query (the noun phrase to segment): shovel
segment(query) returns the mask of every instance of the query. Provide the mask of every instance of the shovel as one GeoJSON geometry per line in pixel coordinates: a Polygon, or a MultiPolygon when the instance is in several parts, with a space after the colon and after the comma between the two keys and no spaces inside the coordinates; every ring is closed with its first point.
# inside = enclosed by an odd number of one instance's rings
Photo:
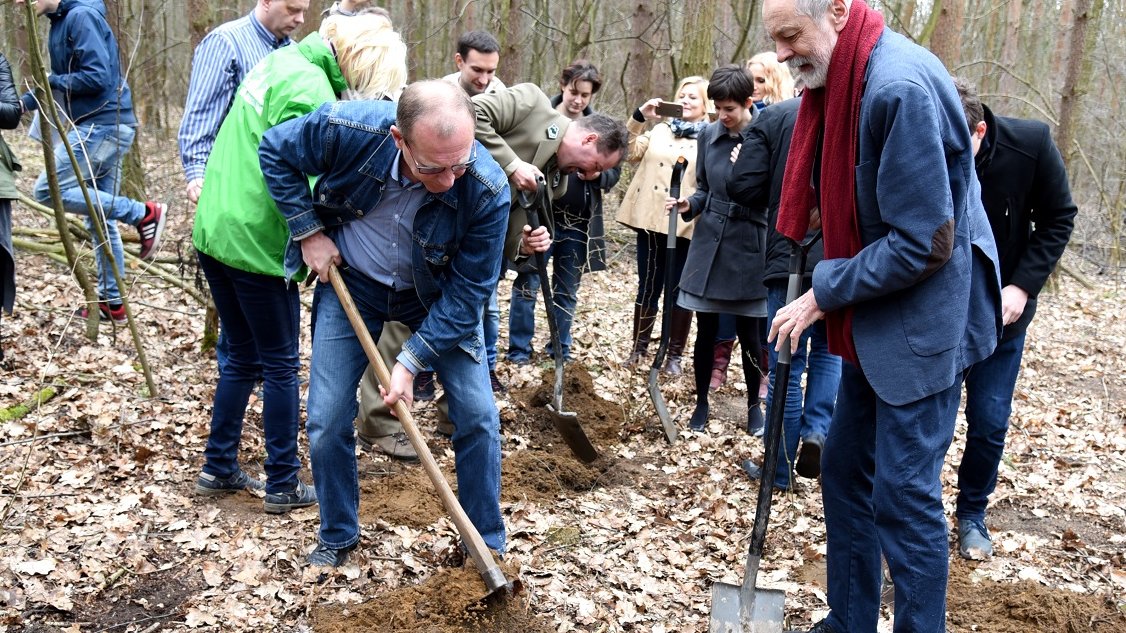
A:
{"type": "MultiPolygon", "coordinates": [[[[709,633],[782,633],[784,592],[780,590],[757,588],[755,584],[764,546],[778,461],[778,454],[791,366],[792,349],[788,341],[779,352],[776,364],[773,391],[762,471],[755,515],[742,585],[717,582],[712,585],[712,594],[709,633]]],[[[795,301],[800,293],[807,252],[820,237],[819,232],[799,244],[793,241],[790,258],[786,304],[795,301]]]]}
{"type": "MultiPolygon", "coordinates": [[[[547,314],[547,320],[555,365],[555,376],[553,400],[545,406],[551,415],[555,427],[575,456],[585,463],[591,463],[600,456],[580,425],[575,412],[568,412],[563,409],[562,400],[564,361],[555,312],[552,290],[546,266],[547,254],[543,252],[535,252],[536,266],[547,314]]],[[[528,226],[534,231],[541,226],[539,214],[541,210],[547,214],[547,187],[546,182],[541,175],[537,182],[537,188],[534,196],[525,191],[519,191],[518,201],[521,207],[526,213],[528,226]]]]}
{"type": "MultiPolygon", "coordinates": [[[[509,581],[500,569],[478,531],[466,514],[440,470],[404,401],[400,399],[395,405],[394,411],[412,445],[416,451],[426,472],[437,491],[460,536],[484,581],[489,592],[480,601],[506,597],[520,591],[523,586],[519,579],[509,581]]],[[[331,264],[329,271],[329,279],[348,317],[380,384],[389,389],[390,374],[336,266],[331,264]]]]}
{"type": "MultiPolygon", "coordinates": [[[[648,376],[648,390],[655,409],[669,443],[675,443],[678,436],[678,431],[668,412],[667,407],[657,383],[658,374],[666,355],[669,343],[674,291],[679,280],[673,278],[672,272],[675,267],[677,216],[675,208],[669,214],[669,222],[666,243],[666,256],[664,301],[662,311],[662,328],[659,346],[648,376]]],[[[680,199],[682,177],[687,167],[687,159],[680,155],[673,165],[669,191],[669,197],[680,199]]]]}

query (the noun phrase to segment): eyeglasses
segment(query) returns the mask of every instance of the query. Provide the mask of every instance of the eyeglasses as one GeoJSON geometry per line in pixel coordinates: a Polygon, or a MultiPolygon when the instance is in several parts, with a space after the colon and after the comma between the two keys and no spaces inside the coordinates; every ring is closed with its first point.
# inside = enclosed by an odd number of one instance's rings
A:
{"type": "Polygon", "coordinates": [[[476,160],[477,156],[476,144],[474,144],[469,161],[452,165],[448,167],[426,166],[420,165],[414,158],[413,153],[404,135],[402,138],[403,145],[411,154],[412,161],[416,172],[422,175],[435,175],[443,173],[448,169],[457,177],[462,176],[476,160]]]}

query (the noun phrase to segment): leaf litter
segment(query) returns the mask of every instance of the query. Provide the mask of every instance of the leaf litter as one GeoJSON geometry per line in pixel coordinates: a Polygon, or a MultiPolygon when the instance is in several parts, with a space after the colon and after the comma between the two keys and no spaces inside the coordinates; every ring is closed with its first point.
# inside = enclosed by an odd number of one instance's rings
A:
{"type": "MultiPolygon", "coordinates": [[[[491,611],[466,610],[485,590],[472,563],[463,564],[456,533],[421,470],[360,450],[362,543],[345,567],[328,572],[304,568],[303,559],[315,544],[318,515],[315,507],[275,517],[261,513],[262,498],[245,492],[214,500],[191,494],[205,442],[215,381],[214,360],[200,354],[202,309],[138,268],[130,291],[162,398],[148,399],[129,337],[104,325],[97,343],[88,342],[70,314],[79,294],[67,272],[42,256],[17,251],[17,312],[0,323],[6,357],[0,364],[0,408],[20,404],[46,385],[63,384],[58,395],[0,430],[0,631],[114,630],[335,631],[705,631],[712,581],[740,582],[757,487],[741,473],[742,459],[761,459],[761,442],[742,433],[746,388],[736,354],[728,384],[713,396],[713,421],[706,433],[684,433],[677,445],[667,445],[648,399],[644,368],[624,369],[635,281],[628,247],[614,247],[609,272],[585,277],[574,327],[576,363],[568,364],[565,409],[574,410],[603,457],[589,466],[576,461],[557,435],[545,410],[553,375],[549,360],[529,367],[499,366],[510,392],[500,399],[504,459],[502,508],[510,539],[504,565],[524,582],[525,592],[491,611]]],[[[1006,450],[989,516],[997,555],[979,564],[952,556],[947,621],[949,631],[1125,631],[1126,453],[1122,396],[1126,393],[1126,310],[1112,279],[1101,279],[1093,292],[1064,277],[1057,291],[1044,293],[1028,339],[1006,450]]],[[[794,491],[776,496],[762,571],[765,585],[786,590],[787,627],[803,628],[825,616],[824,531],[818,482],[799,479],[794,491]]],[[[255,399],[248,411],[240,459],[249,473],[262,476],[261,402],[255,399]]],[[[183,276],[192,277],[190,218],[181,211],[170,218],[166,251],[181,259],[183,276]]],[[[693,405],[691,379],[661,376],[661,387],[673,416],[683,424],[693,405]]],[[[944,503],[952,516],[965,422],[961,420],[943,476],[944,503]]],[[[165,161],[148,176],[169,198],[183,187],[174,161],[165,161]]],[[[452,484],[453,454],[449,442],[435,436],[429,443],[452,484]]],[[[27,166],[19,183],[26,191],[37,171],[34,149],[17,147],[27,166]]],[[[13,224],[46,229],[47,221],[16,204],[13,224]]],[[[416,406],[425,433],[434,430],[432,405],[416,406]]],[[[885,607],[879,630],[891,631],[891,611],[885,607]]],[[[630,234],[614,230],[610,242],[628,244],[630,234]]],[[[305,331],[301,349],[307,371],[309,342],[305,331]]]]}

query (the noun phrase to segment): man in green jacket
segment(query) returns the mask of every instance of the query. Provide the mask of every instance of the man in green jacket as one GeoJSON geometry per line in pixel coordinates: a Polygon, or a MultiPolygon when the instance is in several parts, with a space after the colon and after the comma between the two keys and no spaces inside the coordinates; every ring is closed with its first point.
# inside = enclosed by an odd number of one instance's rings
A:
{"type": "Polygon", "coordinates": [[[326,19],[320,30],[298,44],[271,53],[247,75],[219,132],[209,158],[193,231],[193,242],[229,343],[229,358],[217,385],[204,465],[194,487],[199,494],[211,496],[241,489],[265,490],[264,511],[275,514],[317,503],[315,492],[298,479],[297,437],[298,429],[299,310],[298,283],[306,274],[301,262],[285,260],[288,251],[299,261],[299,249],[288,249],[290,232],[267,189],[259,164],[258,147],[264,133],[276,125],[308,113],[350,89],[362,98],[397,97],[406,81],[406,47],[384,16],[365,15],[355,17],[326,19]],[[237,461],[243,418],[250,394],[259,375],[263,381],[263,425],[266,441],[265,484],[243,472],[237,461]],[[285,270],[298,271],[291,280],[285,270]]]}

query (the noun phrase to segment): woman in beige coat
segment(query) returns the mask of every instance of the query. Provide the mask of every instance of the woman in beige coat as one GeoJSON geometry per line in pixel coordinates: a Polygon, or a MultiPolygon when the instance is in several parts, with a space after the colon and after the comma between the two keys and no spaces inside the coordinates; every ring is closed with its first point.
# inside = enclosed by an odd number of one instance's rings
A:
{"type": "MultiPolygon", "coordinates": [[[[637,109],[627,124],[630,134],[627,160],[639,165],[620,205],[617,221],[636,230],[638,286],[633,317],[633,345],[626,364],[634,365],[646,354],[657,313],[666,274],[672,274],[678,281],[685,264],[693,223],[682,223],[678,226],[674,270],[666,271],[666,243],[668,231],[668,217],[664,201],[668,197],[672,166],[681,155],[689,162],[682,183],[681,196],[689,196],[695,189],[695,161],[697,154],[696,136],[708,124],[710,108],[706,93],[708,82],[702,77],[694,76],[681,80],[674,100],[684,107],[682,118],[664,120],[655,112],[659,98],[651,99],[637,109]],[[649,121],[661,121],[647,131],[649,121]]],[[[673,307],[665,372],[674,375],[681,374],[681,361],[691,324],[692,312],[673,307]]],[[[675,295],[671,305],[677,305],[675,295]]]]}

